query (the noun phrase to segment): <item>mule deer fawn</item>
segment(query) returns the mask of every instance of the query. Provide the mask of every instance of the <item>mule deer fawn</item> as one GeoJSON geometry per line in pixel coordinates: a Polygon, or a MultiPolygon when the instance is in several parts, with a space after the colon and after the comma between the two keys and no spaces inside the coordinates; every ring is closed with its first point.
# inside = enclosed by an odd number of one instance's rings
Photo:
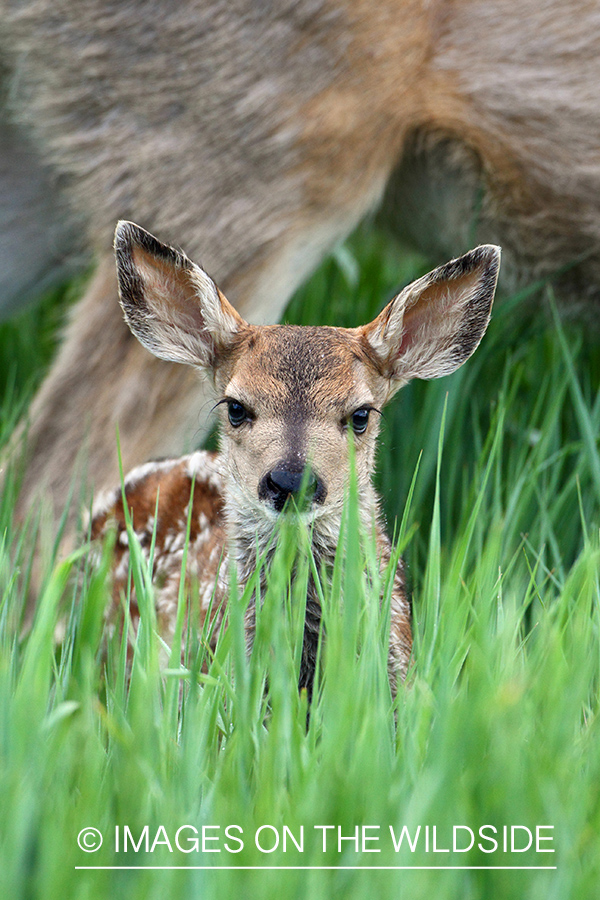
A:
{"type": "MultiPolygon", "coordinates": [[[[348,441],[353,438],[361,517],[366,528],[375,525],[380,566],[389,564],[391,551],[371,481],[380,409],[411,378],[435,378],[453,372],[474,352],[488,324],[499,267],[499,248],[484,245],[423,277],[401,291],[372,323],[356,328],[249,325],[229,303],[208,275],[181,253],[165,245],[134,224],[122,222],[117,226],[115,244],[121,304],[129,327],[143,345],[160,358],[191,365],[211,379],[221,420],[221,453],[198,452],[182,458],[150,463],[133,470],[125,479],[124,496],[135,530],[146,553],[154,542],[154,578],[158,624],[167,641],[173,636],[190,499],[194,483],[190,524],[188,573],[197,579],[202,618],[210,607],[219,610],[216,634],[222,618],[229,559],[234,559],[239,584],[244,587],[271,539],[275,524],[290,497],[296,496],[305,482],[314,556],[319,563],[333,562],[339,538],[342,509],[349,478],[348,441]]],[[[128,545],[121,489],[95,503],[91,528],[92,538],[101,538],[110,528],[117,528],[116,555],[112,574],[115,599],[127,586],[128,545]]],[[[389,667],[391,681],[406,674],[411,647],[410,611],[401,562],[396,572],[392,598],[389,667]]],[[[308,597],[300,684],[311,691],[315,665],[320,612],[316,594],[308,597]]],[[[251,613],[247,625],[251,642],[253,623],[251,613]]],[[[138,616],[134,599],[132,617],[138,616]]]]}

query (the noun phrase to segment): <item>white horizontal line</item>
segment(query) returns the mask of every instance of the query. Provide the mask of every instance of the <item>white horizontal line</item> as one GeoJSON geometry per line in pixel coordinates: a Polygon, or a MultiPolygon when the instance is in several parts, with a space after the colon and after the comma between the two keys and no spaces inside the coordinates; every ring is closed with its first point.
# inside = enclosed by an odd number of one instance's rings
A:
{"type": "Polygon", "coordinates": [[[429,871],[448,870],[556,870],[558,866],[415,866],[370,866],[366,865],[346,866],[252,866],[245,865],[231,866],[208,865],[204,866],[149,866],[76,866],[75,870],[262,870],[377,870],[425,870],[429,871]]]}

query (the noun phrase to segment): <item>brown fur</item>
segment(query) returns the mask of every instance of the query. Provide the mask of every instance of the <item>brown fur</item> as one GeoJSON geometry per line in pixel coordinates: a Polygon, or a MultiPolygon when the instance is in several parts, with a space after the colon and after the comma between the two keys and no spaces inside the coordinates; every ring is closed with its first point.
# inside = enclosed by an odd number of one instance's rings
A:
{"type": "MultiPolygon", "coordinates": [[[[190,560],[187,570],[187,591],[196,590],[200,599],[198,624],[200,628],[209,609],[220,618],[224,587],[218,581],[226,541],[223,511],[223,484],[215,454],[198,453],[189,457],[148,464],[131,471],[125,480],[124,493],[127,508],[144,556],[148,560],[153,547],[153,579],[157,595],[156,610],[158,627],[165,640],[171,641],[174,634],[185,540],[188,534],[189,518],[189,548],[190,560]],[[188,507],[193,497],[191,513],[188,507]]],[[[133,628],[137,630],[139,614],[135,590],[130,590],[130,552],[121,489],[97,499],[94,509],[90,529],[92,541],[98,541],[113,531],[117,531],[111,575],[113,606],[109,613],[112,618],[119,608],[122,596],[130,597],[129,609],[133,628]]]]}
{"type": "Polygon", "coordinates": [[[146,5],[137,0],[24,0],[0,0],[0,63],[7,77],[3,114],[12,122],[0,146],[0,212],[10,224],[11,246],[27,244],[25,253],[3,256],[3,284],[13,278],[15,295],[46,262],[62,261],[66,249],[51,246],[68,234],[74,249],[91,248],[99,260],[98,273],[73,315],[60,353],[31,411],[30,462],[22,497],[22,509],[44,490],[61,512],[80,449],[87,439],[89,481],[101,489],[116,481],[115,424],[119,425],[126,466],[152,455],[181,452],[197,433],[202,400],[188,372],[144,357],[118,317],[109,239],[116,217],[133,217],[199,255],[244,316],[254,321],[277,320],[290,296],[325,253],[386,196],[387,211],[397,226],[436,253],[455,255],[476,239],[502,243],[513,281],[553,271],[582,257],[564,290],[570,304],[597,303],[600,267],[600,120],[597,97],[600,74],[600,7],[585,0],[525,0],[517,6],[507,0],[307,0],[269,5],[243,0],[187,0],[146,5]]]}
{"type": "MultiPolygon", "coordinates": [[[[487,327],[498,271],[499,249],[484,246],[416,281],[399,294],[374,321],[357,329],[250,325],[238,315],[208,275],[181,253],[169,248],[132,223],[120,222],[115,237],[121,304],[132,333],[157,356],[189,363],[211,380],[221,418],[221,452],[217,455],[198,452],[189,457],[147,464],[126,477],[123,496],[146,558],[154,546],[153,578],[158,622],[166,641],[174,635],[187,522],[191,522],[186,577],[189,590],[198,590],[200,626],[212,609],[215,641],[226,610],[229,570],[235,564],[238,586],[245,588],[260,559],[273,553],[273,534],[280,514],[299,491],[303,477],[312,477],[312,490],[299,514],[307,529],[318,569],[333,565],[340,538],[342,512],[350,477],[349,444],[351,433],[362,526],[365,532],[375,530],[381,571],[389,565],[392,552],[371,481],[378,428],[378,414],[385,402],[412,377],[436,377],[454,370],[474,351],[487,327]]],[[[129,540],[120,490],[97,502],[90,527],[93,540],[113,529],[118,532],[113,573],[113,609],[128,587],[129,540]]],[[[398,676],[406,676],[412,640],[402,561],[397,566],[392,594],[388,669],[393,690],[398,676]]],[[[300,682],[311,693],[316,663],[321,613],[318,590],[309,580],[300,682]]],[[[256,611],[251,603],[246,618],[247,641],[252,644],[256,611]]],[[[131,604],[134,626],[139,615],[133,590],[131,604]]]]}

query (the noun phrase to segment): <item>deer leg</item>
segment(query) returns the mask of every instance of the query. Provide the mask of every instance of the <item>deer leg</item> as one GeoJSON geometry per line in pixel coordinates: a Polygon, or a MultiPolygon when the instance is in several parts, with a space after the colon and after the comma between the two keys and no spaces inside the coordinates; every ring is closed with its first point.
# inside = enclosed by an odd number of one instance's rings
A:
{"type": "Polygon", "coordinates": [[[148,354],[132,336],[119,312],[116,280],[113,258],[106,258],[100,264],[91,285],[72,316],[56,359],[31,408],[27,436],[26,469],[17,510],[21,516],[41,496],[51,503],[55,517],[61,515],[72,485],[75,489],[71,523],[82,496],[76,485],[83,483],[96,490],[113,486],[119,482],[118,456],[116,435],[118,426],[124,471],[146,457],[180,452],[185,439],[203,421],[199,411],[205,396],[193,371],[188,367],[169,365],[148,354]]]}

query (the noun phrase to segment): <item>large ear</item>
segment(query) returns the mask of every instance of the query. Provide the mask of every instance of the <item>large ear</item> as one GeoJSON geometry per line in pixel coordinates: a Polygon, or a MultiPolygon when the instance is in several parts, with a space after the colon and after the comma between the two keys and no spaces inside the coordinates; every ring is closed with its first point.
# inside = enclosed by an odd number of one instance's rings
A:
{"type": "Polygon", "coordinates": [[[204,367],[212,366],[218,352],[230,346],[237,332],[247,324],[228,302],[208,275],[181,252],[163,244],[143,229],[133,223],[120,221],[117,226],[114,241],[121,306],[130,329],[142,344],[160,359],[204,367]]]}
{"type": "Polygon", "coordinates": [[[452,373],[474,352],[487,328],[497,280],[500,261],[500,247],[484,245],[436,269],[407,287],[391,301],[374,321],[359,329],[380,361],[394,391],[413,378],[431,379],[452,373]]]}

